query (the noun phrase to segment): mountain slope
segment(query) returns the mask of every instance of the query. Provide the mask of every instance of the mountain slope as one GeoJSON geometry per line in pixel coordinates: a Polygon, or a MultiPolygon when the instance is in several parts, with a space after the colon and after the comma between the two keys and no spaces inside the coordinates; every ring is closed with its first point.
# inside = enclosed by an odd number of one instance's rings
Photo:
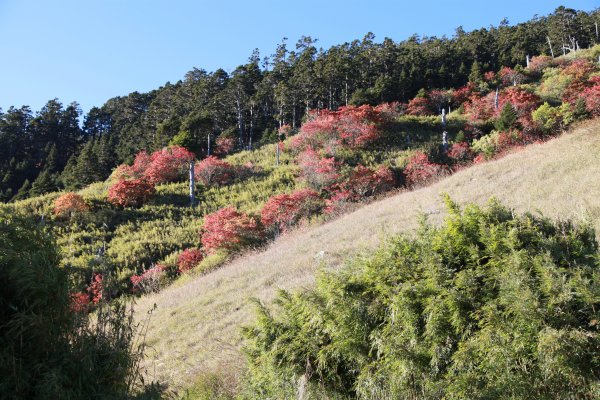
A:
{"type": "Polygon", "coordinates": [[[157,377],[179,387],[189,386],[201,372],[216,368],[238,371],[241,365],[239,327],[252,319],[252,306],[249,300],[254,297],[269,302],[279,288],[289,289],[311,285],[320,264],[325,268],[336,267],[351,254],[374,247],[387,235],[414,230],[417,226],[419,213],[428,214],[431,221],[440,221],[443,207],[439,194],[445,192],[460,203],[470,202],[483,203],[493,196],[518,211],[539,211],[548,216],[579,220],[586,217],[595,223],[595,230],[600,233],[600,138],[600,119],[577,126],[569,133],[543,144],[533,145],[498,160],[468,168],[428,187],[395,195],[373,203],[321,226],[305,228],[280,238],[265,249],[236,259],[226,266],[205,276],[184,278],[157,294],[141,298],[137,306],[141,316],[156,303],[157,308],[151,317],[147,340],[151,348],[149,358],[157,377]]]}

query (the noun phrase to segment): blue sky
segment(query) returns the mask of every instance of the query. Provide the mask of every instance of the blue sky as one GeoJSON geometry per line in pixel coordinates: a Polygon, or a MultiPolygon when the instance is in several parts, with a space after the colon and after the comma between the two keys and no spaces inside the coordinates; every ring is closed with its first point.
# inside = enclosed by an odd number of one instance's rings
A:
{"type": "Polygon", "coordinates": [[[292,49],[297,39],[304,35],[319,39],[317,46],[327,48],[332,45],[361,38],[369,31],[375,33],[377,42],[387,37],[400,41],[415,33],[424,36],[451,36],[457,26],[461,25],[467,30],[498,24],[505,16],[512,24],[550,13],[559,5],[589,11],[598,6],[597,0],[539,1],[505,0],[497,2],[457,0],[451,2],[433,1],[354,1],[285,1],[99,0],[0,0],[0,107],[5,110],[10,106],[30,105],[37,112],[48,100],[56,97],[65,104],[76,100],[86,112],[93,106],[100,106],[109,98],[136,91],[145,92],[161,86],[167,81],[176,82],[195,66],[211,71],[220,67],[230,70],[245,62],[254,48],[258,48],[263,56],[271,54],[283,37],[289,38],[288,47],[292,49]]]}

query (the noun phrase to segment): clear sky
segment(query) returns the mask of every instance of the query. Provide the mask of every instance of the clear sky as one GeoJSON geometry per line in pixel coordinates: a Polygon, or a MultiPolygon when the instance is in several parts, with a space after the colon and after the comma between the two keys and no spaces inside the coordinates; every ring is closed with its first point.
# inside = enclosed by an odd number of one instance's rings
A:
{"type": "Polygon", "coordinates": [[[293,48],[296,41],[303,35],[318,39],[317,46],[323,48],[361,38],[369,31],[375,33],[377,42],[388,36],[398,42],[415,33],[422,36],[452,36],[455,28],[461,25],[467,30],[498,24],[505,16],[511,24],[527,20],[536,15],[546,15],[562,4],[572,8],[589,11],[600,5],[597,0],[505,0],[499,1],[477,0],[435,1],[427,0],[368,1],[308,0],[293,1],[191,0],[0,0],[0,107],[28,105],[36,112],[49,100],[56,97],[65,104],[76,100],[86,112],[93,106],[100,106],[110,98],[136,91],[145,92],[182,79],[185,73],[195,67],[212,71],[220,67],[230,71],[246,61],[254,48],[258,48],[263,56],[271,54],[283,37],[289,38],[288,48],[293,48]]]}

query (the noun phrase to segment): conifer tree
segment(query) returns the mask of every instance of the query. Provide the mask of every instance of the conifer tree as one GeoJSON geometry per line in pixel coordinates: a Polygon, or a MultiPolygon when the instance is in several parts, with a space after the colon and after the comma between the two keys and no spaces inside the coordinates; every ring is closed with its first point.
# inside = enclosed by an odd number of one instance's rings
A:
{"type": "Polygon", "coordinates": [[[29,192],[29,196],[36,196],[58,190],[57,177],[56,175],[51,173],[48,169],[41,172],[33,183],[29,192]]]}
{"type": "Polygon", "coordinates": [[[29,194],[30,188],[31,190],[31,185],[30,180],[26,179],[23,184],[15,195],[12,199],[13,200],[21,200],[27,198],[29,194]]]}
{"type": "Polygon", "coordinates": [[[502,109],[499,117],[495,124],[495,128],[500,131],[507,131],[515,127],[516,123],[517,123],[518,117],[517,113],[512,105],[508,101],[502,109]]]}

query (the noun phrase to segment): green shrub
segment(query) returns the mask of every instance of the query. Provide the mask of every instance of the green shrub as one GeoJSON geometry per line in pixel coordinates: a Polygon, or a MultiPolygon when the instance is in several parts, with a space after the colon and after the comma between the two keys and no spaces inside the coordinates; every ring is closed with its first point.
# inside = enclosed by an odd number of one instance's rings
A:
{"type": "Polygon", "coordinates": [[[92,318],[84,313],[76,313],[71,307],[69,277],[66,269],[59,268],[60,256],[54,241],[41,228],[20,217],[0,215],[0,309],[0,398],[21,399],[86,399],[90,398],[117,399],[128,398],[145,391],[148,399],[160,393],[159,386],[143,387],[140,380],[139,362],[143,354],[143,348],[135,345],[137,332],[131,311],[124,302],[103,303],[92,318]]]}
{"type": "Polygon", "coordinates": [[[568,103],[564,103],[556,107],[551,106],[546,102],[532,113],[532,120],[537,123],[545,134],[550,134],[555,133],[565,128],[573,122],[576,118],[574,114],[571,110],[571,105],[568,103]]]}
{"type": "Polygon", "coordinates": [[[220,367],[213,370],[203,373],[195,379],[195,384],[182,395],[182,400],[233,400],[240,397],[236,396],[240,389],[237,384],[237,378],[234,371],[220,367]]]}
{"type": "Polygon", "coordinates": [[[480,139],[474,139],[471,147],[474,152],[483,154],[487,159],[491,158],[495,154],[497,150],[498,144],[499,133],[493,130],[490,134],[482,136],[480,139]]]}
{"type": "Polygon", "coordinates": [[[521,216],[493,201],[484,209],[470,204],[462,212],[448,200],[448,217],[440,228],[424,224],[415,238],[397,237],[390,240],[372,255],[358,258],[337,273],[324,273],[318,278],[316,289],[293,294],[282,292],[277,301],[279,311],[275,314],[260,304],[255,325],[244,328],[250,371],[247,384],[253,398],[293,398],[303,381],[308,382],[303,390],[317,398],[406,399],[591,399],[600,397],[600,274],[597,243],[592,228],[530,215],[521,216]]]}

